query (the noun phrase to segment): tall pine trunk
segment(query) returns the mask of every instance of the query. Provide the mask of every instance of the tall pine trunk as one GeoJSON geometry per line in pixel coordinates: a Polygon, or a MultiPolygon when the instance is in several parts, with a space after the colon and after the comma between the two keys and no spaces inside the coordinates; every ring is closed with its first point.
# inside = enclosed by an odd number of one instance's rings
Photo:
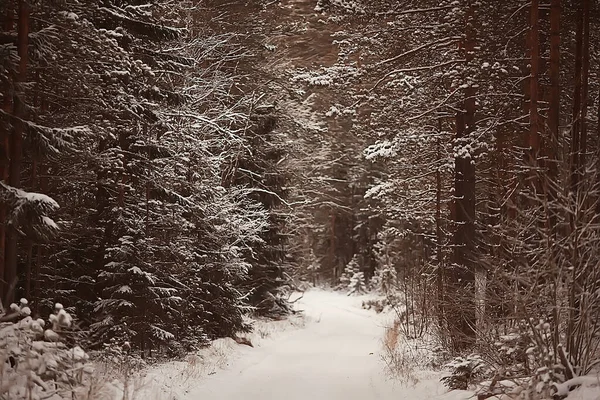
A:
{"type": "MultiPolygon", "coordinates": [[[[15,90],[21,93],[14,95],[14,112],[15,118],[13,126],[13,130],[10,138],[9,169],[8,184],[14,187],[20,187],[21,176],[24,124],[22,121],[25,116],[25,90],[23,85],[26,80],[28,57],[29,35],[29,6],[25,0],[20,0],[18,11],[18,28],[17,42],[18,54],[20,58],[17,77],[16,81],[18,86],[15,90]]],[[[15,228],[9,227],[7,233],[5,255],[5,272],[4,276],[5,284],[5,297],[6,303],[10,303],[14,298],[14,293],[17,277],[17,255],[18,233],[15,228]]]]}
{"type": "MultiPolygon", "coordinates": [[[[442,185],[441,166],[438,166],[436,170],[436,245],[437,269],[437,275],[436,279],[437,283],[437,310],[440,326],[443,326],[445,319],[444,305],[445,301],[444,276],[443,254],[442,250],[443,234],[441,224],[441,210],[442,204],[441,199],[442,193],[442,185]]],[[[438,162],[442,160],[441,147],[441,138],[438,136],[436,144],[436,158],[438,162]]],[[[442,135],[442,122],[440,118],[438,121],[438,134],[442,135]]],[[[386,265],[390,265],[389,260],[386,265]]]]}
{"type": "Polygon", "coordinates": [[[539,0],[532,0],[530,14],[530,63],[531,67],[530,72],[530,81],[529,88],[530,102],[529,106],[530,124],[530,129],[528,141],[529,149],[529,163],[532,171],[531,177],[534,190],[539,190],[538,179],[539,176],[537,172],[540,147],[539,118],[538,108],[539,94],[539,4],[539,0]]]}
{"type": "Polygon", "coordinates": [[[558,214],[557,205],[558,153],[559,128],[560,124],[560,30],[561,8],[561,0],[551,0],[550,21],[551,36],[550,45],[550,91],[548,124],[549,132],[548,161],[548,179],[546,182],[546,191],[549,204],[548,229],[551,233],[553,242],[556,238],[556,234],[558,214]]]}
{"type": "MultiPolygon", "coordinates": [[[[475,129],[475,118],[476,104],[475,100],[476,90],[473,83],[469,83],[464,91],[463,109],[458,111],[456,115],[456,143],[466,148],[455,158],[455,221],[456,229],[454,235],[454,270],[449,278],[452,282],[453,295],[459,300],[455,305],[452,315],[448,317],[450,331],[453,336],[454,347],[458,350],[466,348],[474,342],[475,338],[476,314],[475,301],[473,293],[475,282],[475,177],[476,179],[474,154],[467,154],[467,146],[475,129]]],[[[475,27],[475,5],[471,0],[466,3],[465,39],[461,46],[467,65],[473,62],[474,56],[476,36],[475,27]]]]}
{"type": "Polygon", "coordinates": [[[575,194],[579,186],[579,175],[580,133],[581,92],[582,70],[582,59],[581,55],[583,50],[583,13],[581,9],[577,12],[577,22],[576,45],[574,79],[575,83],[573,101],[573,109],[571,133],[571,166],[570,191],[575,194]]]}
{"type": "MultiPolygon", "coordinates": [[[[560,248],[556,245],[558,230],[558,218],[560,211],[558,200],[558,166],[560,114],[560,42],[561,0],[551,0],[550,19],[550,88],[549,107],[547,123],[549,134],[549,143],[547,147],[548,175],[544,182],[548,205],[547,214],[547,225],[546,230],[548,237],[548,250],[551,254],[553,266],[558,264],[560,248]]],[[[551,276],[552,292],[552,316],[554,321],[559,321],[559,303],[560,277],[558,273],[553,271],[551,276]]],[[[553,328],[553,354],[557,355],[558,345],[560,340],[558,323],[554,323],[553,328]]]]}
{"type": "Polygon", "coordinates": [[[587,156],[587,130],[588,84],[590,59],[589,50],[590,22],[590,0],[584,0],[578,11],[578,21],[576,41],[576,77],[574,95],[572,146],[571,186],[574,210],[571,214],[572,255],[571,260],[572,266],[571,284],[569,296],[569,319],[567,329],[567,350],[575,366],[580,364],[582,353],[582,339],[585,334],[579,325],[584,324],[581,314],[582,310],[581,297],[585,294],[586,277],[589,270],[583,261],[583,256],[579,252],[579,238],[581,234],[580,227],[588,223],[585,219],[587,214],[585,208],[588,204],[583,201],[587,156]]]}
{"type": "MultiPolygon", "coordinates": [[[[8,184],[10,141],[10,131],[4,130],[0,132],[0,179],[8,184]]],[[[5,257],[6,225],[7,210],[5,204],[0,204],[0,278],[4,279],[5,271],[5,257]]],[[[11,32],[14,27],[14,11],[11,1],[7,1],[5,13],[3,16],[3,27],[4,32],[11,32]]],[[[12,88],[7,84],[3,89],[3,95],[2,110],[8,114],[12,114],[12,88]]],[[[6,285],[0,284],[0,299],[4,299],[6,289],[6,285]]]]}
{"type": "Polygon", "coordinates": [[[583,179],[585,174],[587,159],[587,118],[589,87],[588,82],[589,78],[590,60],[590,0],[583,0],[583,17],[582,48],[581,60],[582,65],[581,76],[581,109],[579,113],[580,119],[580,149],[579,162],[580,178],[583,179]]]}

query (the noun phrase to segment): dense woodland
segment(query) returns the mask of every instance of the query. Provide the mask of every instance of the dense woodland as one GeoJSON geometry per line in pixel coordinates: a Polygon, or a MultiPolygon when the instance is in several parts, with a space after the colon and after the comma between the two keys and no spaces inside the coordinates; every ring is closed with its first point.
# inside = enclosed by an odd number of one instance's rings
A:
{"type": "Polygon", "coordinates": [[[47,315],[58,301],[71,313],[88,348],[127,342],[141,355],[182,355],[219,337],[232,336],[249,329],[245,316],[284,317],[290,310],[289,291],[318,284],[358,292],[373,290],[400,294],[408,335],[436,332],[449,353],[465,353],[477,347],[498,365],[510,365],[514,374],[536,375],[536,366],[560,367],[564,377],[587,373],[598,363],[600,348],[600,6],[598,0],[406,1],[287,0],[273,1],[2,0],[0,11],[0,164],[2,202],[0,206],[0,270],[3,305],[27,297],[34,315],[47,315]],[[538,364],[521,363],[524,353],[504,353],[494,347],[509,332],[526,332],[538,345],[538,364]]]}

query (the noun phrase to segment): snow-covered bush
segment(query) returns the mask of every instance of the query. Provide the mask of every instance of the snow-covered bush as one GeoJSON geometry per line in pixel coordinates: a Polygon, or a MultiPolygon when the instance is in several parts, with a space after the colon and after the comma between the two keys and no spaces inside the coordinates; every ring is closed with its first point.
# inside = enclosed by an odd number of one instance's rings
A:
{"type": "Polygon", "coordinates": [[[467,357],[458,357],[454,359],[444,367],[451,369],[451,374],[443,377],[439,380],[451,390],[466,390],[473,384],[480,381],[490,375],[491,371],[489,366],[479,355],[471,355],[467,357]]]}
{"type": "Polygon", "coordinates": [[[538,324],[534,325],[531,320],[529,324],[530,328],[526,333],[526,337],[529,339],[527,348],[525,352],[527,361],[526,365],[530,378],[523,394],[523,399],[552,399],[556,390],[556,385],[560,385],[568,379],[573,378],[576,374],[560,344],[555,353],[551,340],[553,334],[551,324],[541,319],[538,324]]]}
{"type": "Polygon", "coordinates": [[[388,294],[385,298],[377,299],[371,299],[362,302],[362,308],[367,310],[374,309],[378,313],[385,311],[386,309],[398,307],[401,301],[400,296],[393,294],[388,294]]]}
{"type": "Polygon", "coordinates": [[[108,369],[116,370],[120,375],[127,375],[134,371],[140,371],[148,367],[148,365],[145,360],[141,358],[140,353],[132,350],[131,344],[128,342],[124,342],[120,344],[114,340],[110,343],[105,343],[102,349],[91,354],[95,363],[102,364],[108,369]]]}
{"type": "Polygon", "coordinates": [[[81,398],[85,394],[86,398],[90,398],[90,383],[93,370],[88,361],[89,357],[80,346],[71,347],[64,343],[64,335],[72,325],[72,316],[64,310],[61,304],[56,304],[55,311],[49,318],[48,324],[42,319],[33,319],[26,299],[21,299],[20,304],[11,304],[10,309],[0,315],[1,321],[8,321],[0,324],[0,344],[1,376],[0,397],[14,400],[18,399],[37,400],[48,399],[53,400],[81,398]]]}
{"type": "Polygon", "coordinates": [[[569,391],[586,382],[588,377],[577,377],[577,368],[571,365],[570,358],[561,344],[554,346],[553,341],[554,332],[552,324],[543,320],[523,320],[509,333],[499,336],[493,347],[484,353],[484,357],[495,373],[495,378],[491,384],[484,385],[482,390],[485,394],[493,395],[505,393],[507,388],[497,383],[510,381],[512,385],[510,389],[512,393],[519,392],[522,399],[537,400],[564,398],[569,391]]]}

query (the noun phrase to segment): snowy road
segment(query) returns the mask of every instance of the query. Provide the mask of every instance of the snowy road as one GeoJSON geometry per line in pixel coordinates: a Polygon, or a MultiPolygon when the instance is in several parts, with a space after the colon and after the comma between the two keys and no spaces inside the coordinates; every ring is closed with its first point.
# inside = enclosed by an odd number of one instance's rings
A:
{"type": "Polygon", "coordinates": [[[436,380],[425,380],[413,387],[408,388],[394,383],[386,377],[380,355],[385,322],[373,312],[360,309],[361,299],[323,291],[312,291],[305,294],[304,298],[296,303],[297,309],[303,310],[308,318],[305,328],[285,333],[260,347],[249,349],[228,369],[218,372],[205,380],[185,397],[190,400],[363,400],[433,399],[440,398],[445,391],[436,380]]]}

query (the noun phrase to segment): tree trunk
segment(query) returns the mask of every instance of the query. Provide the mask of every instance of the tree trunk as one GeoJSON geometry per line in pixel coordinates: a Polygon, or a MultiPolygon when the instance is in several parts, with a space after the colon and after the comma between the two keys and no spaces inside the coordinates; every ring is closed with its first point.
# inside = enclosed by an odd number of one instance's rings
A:
{"type": "MultiPolygon", "coordinates": [[[[589,53],[590,19],[590,0],[584,0],[578,14],[578,24],[576,50],[576,82],[574,102],[574,114],[573,129],[577,128],[578,139],[575,147],[573,144],[572,151],[577,162],[572,167],[574,183],[573,192],[575,210],[586,205],[581,200],[586,168],[587,136],[587,130],[588,82],[590,57],[589,53]]],[[[574,364],[579,366],[581,353],[581,338],[586,334],[576,327],[580,320],[582,310],[581,297],[584,287],[588,270],[582,261],[579,252],[579,227],[589,222],[584,219],[587,213],[583,212],[572,213],[571,225],[573,241],[572,268],[572,277],[569,300],[569,321],[567,331],[568,346],[567,350],[571,357],[574,364]]]]}
{"type": "MultiPolygon", "coordinates": [[[[8,184],[10,135],[10,131],[6,130],[0,131],[0,179],[4,182],[8,184]]],[[[6,231],[6,205],[0,203],[0,277],[3,281],[5,274],[5,253],[6,231]]],[[[12,2],[8,0],[3,18],[3,32],[11,32],[14,27],[14,11],[12,6],[12,2]]],[[[3,89],[3,95],[2,110],[9,114],[12,113],[12,98],[10,85],[7,84],[3,89]]],[[[0,283],[0,299],[4,299],[6,287],[6,285],[0,283]]]]}
{"type": "MultiPolygon", "coordinates": [[[[33,279],[33,298],[35,315],[39,315],[39,310],[41,297],[41,281],[40,277],[42,265],[44,258],[44,246],[39,243],[36,247],[36,255],[34,264],[33,279]]],[[[44,193],[48,191],[48,176],[46,175],[48,167],[42,163],[40,166],[39,177],[39,184],[41,192],[44,193]]],[[[42,111],[45,111],[45,101],[42,101],[42,111]]]]}
{"type": "MultiPolygon", "coordinates": [[[[436,238],[437,275],[437,301],[438,305],[437,309],[438,317],[440,325],[443,325],[445,320],[444,313],[444,272],[442,248],[443,236],[441,226],[441,195],[442,187],[441,166],[438,166],[436,173],[436,238]]],[[[441,138],[438,137],[436,145],[436,158],[438,162],[442,160],[441,149],[441,138]]],[[[438,132],[441,136],[442,130],[442,124],[441,120],[438,120],[438,132]]]]}
{"type": "MultiPolygon", "coordinates": [[[[31,301],[33,272],[32,268],[33,262],[33,250],[34,244],[32,239],[28,238],[25,240],[26,244],[26,267],[25,294],[25,298],[31,301]]],[[[32,165],[31,188],[34,192],[36,190],[37,182],[37,175],[38,163],[34,154],[32,165]]]]}
{"type": "Polygon", "coordinates": [[[580,164],[579,160],[580,148],[580,123],[581,101],[582,62],[583,38],[583,14],[581,9],[579,9],[577,15],[576,51],[575,60],[575,80],[572,123],[571,134],[571,167],[570,190],[574,195],[579,187],[579,171],[580,164]]]}
{"type": "Polygon", "coordinates": [[[557,201],[558,159],[558,147],[560,119],[560,30],[561,8],[561,0],[552,0],[550,14],[551,43],[550,54],[550,88],[549,111],[548,123],[549,131],[548,162],[549,163],[548,178],[545,185],[549,204],[548,227],[554,242],[556,237],[558,213],[556,201],[557,201]]]}
{"type": "MultiPolygon", "coordinates": [[[[597,152],[596,167],[597,175],[596,190],[600,190],[600,151],[597,152]]],[[[598,104],[597,117],[597,135],[596,139],[600,142],[600,100],[599,100],[598,104]]],[[[595,213],[597,218],[600,217],[600,196],[597,197],[596,204],[596,211],[595,213]]],[[[600,91],[599,90],[598,97],[600,99],[600,91]]]]}
{"type": "MultiPolygon", "coordinates": [[[[10,140],[9,184],[14,187],[19,187],[21,178],[21,166],[24,125],[21,120],[25,115],[25,106],[24,104],[25,96],[23,84],[26,80],[28,57],[29,15],[29,6],[25,0],[20,0],[19,4],[17,48],[20,59],[18,68],[17,83],[21,85],[17,89],[22,92],[14,97],[14,115],[18,118],[14,123],[14,128],[10,140]]],[[[6,288],[5,293],[6,304],[11,303],[15,294],[13,288],[16,283],[17,275],[17,252],[18,232],[13,228],[9,228],[7,234],[5,257],[5,272],[4,277],[6,288]]]]}
{"type": "Polygon", "coordinates": [[[590,40],[590,0],[583,0],[583,26],[582,49],[581,60],[582,58],[581,85],[581,110],[579,114],[580,116],[580,148],[579,161],[580,179],[583,179],[586,171],[587,155],[587,116],[589,87],[588,82],[589,78],[590,58],[589,44],[590,40]]]}
{"type": "Polygon", "coordinates": [[[530,23],[530,63],[531,67],[530,74],[530,105],[529,109],[530,119],[530,128],[528,144],[529,144],[529,163],[532,170],[532,174],[531,178],[533,183],[534,190],[539,189],[537,172],[540,147],[539,120],[538,110],[539,78],[539,0],[531,0],[530,23]]]}
{"type": "MultiPolygon", "coordinates": [[[[455,267],[452,275],[453,295],[459,300],[452,315],[449,319],[450,329],[453,336],[454,345],[457,350],[466,348],[474,342],[475,336],[476,313],[473,293],[474,287],[475,253],[475,164],[474,155],[463,152],[455,159],[455,174],[456,228],[454,240],[454,259],[455,267]]],[[[464,92],[463,110],[457,112],[456,119],[456,137],[458,145],[465,146],[475,129],[476,90],[470,83],[464,92]]],[[[465,41],[462,45],[467,65],[473,61],[474,56],[476,36],[475,27],[475,5],[469,0],[465,24],[465,41]]]]}
{"type": "Polygon", "coordinates": [[[332,209],[330,218],[331,222],[330,245],[330,255],[331,265],[333,273],[333,279],[335,282],[340,275],[341,275],[341,271],[338,271],[338,267],[336,264],[335,260],[336,248],[335,250],[336,239],[335,235],[336,231],[335,227],[336,219],[335,210],[332,209]]]}

